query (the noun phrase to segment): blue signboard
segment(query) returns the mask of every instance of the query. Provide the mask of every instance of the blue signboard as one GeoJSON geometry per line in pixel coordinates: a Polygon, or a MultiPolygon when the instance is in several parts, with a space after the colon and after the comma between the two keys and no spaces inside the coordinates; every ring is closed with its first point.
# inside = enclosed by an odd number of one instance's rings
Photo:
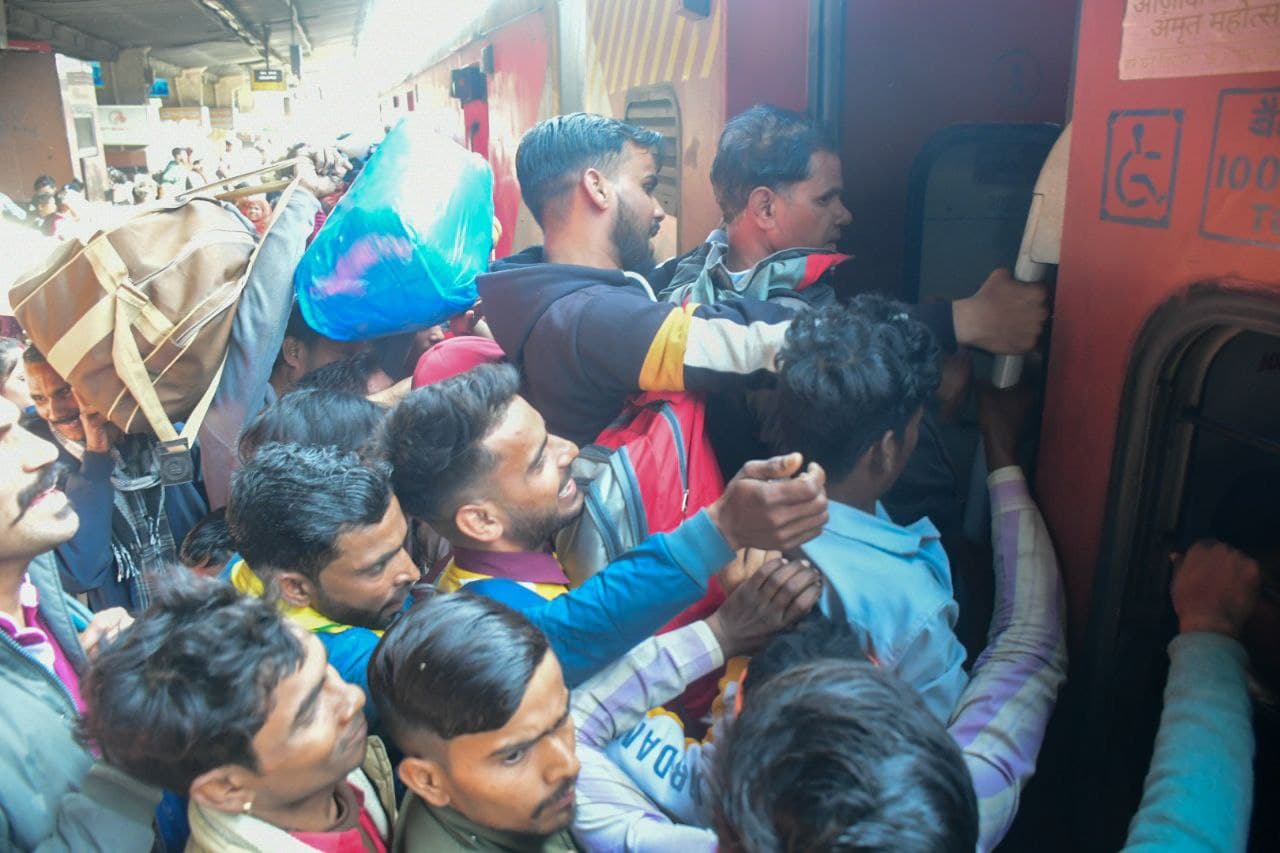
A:
{"type": "Polygon", "coordinates": [[[148,96],[155,97],[167,98],[170,94],[169,80],[165,78],[156,78],[153,82],[148,96]]]}

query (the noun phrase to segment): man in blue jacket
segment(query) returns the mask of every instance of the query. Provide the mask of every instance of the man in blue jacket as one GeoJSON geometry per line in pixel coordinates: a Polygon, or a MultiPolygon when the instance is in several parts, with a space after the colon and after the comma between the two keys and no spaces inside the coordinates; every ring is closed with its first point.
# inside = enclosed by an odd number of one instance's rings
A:
{"type": "MultiPolygon", "coordinates": [[[[391,466],[330,447],[269,444],[259,449],[234,478],[227,522],[243,558],[231,567],[231,582],[246,593],[261,595],[272,585],[286,614],[317,634],[328,650],[330,661],[344,678],[365,688],[367,664],[380,635],[403,608],[419,572],[405,550],[407,519],[392,488],[391,466]]],[[[527,604],[520,609],[546,634],[564,665],[566,682],[574,686],[599,671],[702,597],[709,578],[734,558],[734,549],[750,544],[785,544],[814,536],[827,518],[820,472],[799,480],[769,480],[776,472],[770,463],[760,463],[753,477],[735,478],[722,498],[671,533],[654,535],[569,594],[527,604]]]]}

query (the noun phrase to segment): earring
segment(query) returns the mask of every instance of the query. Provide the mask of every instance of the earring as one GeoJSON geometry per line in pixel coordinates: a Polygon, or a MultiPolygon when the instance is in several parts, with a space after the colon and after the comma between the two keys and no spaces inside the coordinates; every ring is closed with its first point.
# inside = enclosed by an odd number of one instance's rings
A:
{"type": "Polygon", "coordinates": [[[243,812],[247,815],[251,813],[252,805],[252,801],[246,801],[243,805],[243,812]]]}

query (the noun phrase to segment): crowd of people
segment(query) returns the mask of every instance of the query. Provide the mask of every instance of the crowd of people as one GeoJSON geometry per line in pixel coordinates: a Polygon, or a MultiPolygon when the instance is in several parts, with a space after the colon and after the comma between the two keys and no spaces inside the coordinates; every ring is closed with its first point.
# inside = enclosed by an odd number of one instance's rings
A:
{"type": "MultiPolygon", "coordinates": [[[[979,648],[965,648],[956,625],[969,606],[949,540],[958,492],[937,432],[964,347],[1011,355],[1034,349],[1049,313],[1047,291],[997,270],[966,300],[917,306],[850,290],[836,245],[849,222],[838,151],[819,126],[800,114],[758,105],[727,122],[709,174],[724,221],[697,249],[658,266],[650,242],[665,214],[656,199],[661,137],[611,118],[579,113],[544,120],[525,133],[515,157],[521,192],[544,243],[492,263],[472,311],[395,343],[334,341],[311,329],[294,302],[292,271],[351,172],[343,158],[318,150],[298,167],[300,188],[253,222],[261,243],[235,316],[225,367],[196,445],[196,476],[175,486],[160,475],[151,435],[122,433],[31,344],[0,340],[0,675],[4,680],[0,837],[12,849],[426,851],[993,850],[1010,831],[1068,669],[1063,591],[1052,543],[1017,459],[1032,399],[1027,389],[977,389],[991,508],[991,619],[979,648]],[[579,453],[643,393],[688,394],[706,402],[706,433],[726,481],[721,494],[586,577],[571,577],[550,543],[588,511],[588,482],[574,478],[579,453]]],[[[1199,543],[1177,557],[1171,596],[1178,619],[1160,732],[1130,848],[1242,850],[1250,813],[1252,734],[1241,631],[1259,591],[1258,563],[1223,543],[1199,543]]]]}

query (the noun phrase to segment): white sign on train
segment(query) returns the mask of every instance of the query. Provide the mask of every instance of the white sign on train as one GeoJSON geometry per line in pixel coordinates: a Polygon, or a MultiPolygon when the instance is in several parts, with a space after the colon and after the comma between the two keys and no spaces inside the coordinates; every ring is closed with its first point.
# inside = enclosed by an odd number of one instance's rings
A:
{"type": "Polygon", "coordinates": [[[1280,3],[1273,0],[1127,0],[1123,28],[1119,75],[1123,80],[1215,75],[1280,69],[1280,3]]]}

